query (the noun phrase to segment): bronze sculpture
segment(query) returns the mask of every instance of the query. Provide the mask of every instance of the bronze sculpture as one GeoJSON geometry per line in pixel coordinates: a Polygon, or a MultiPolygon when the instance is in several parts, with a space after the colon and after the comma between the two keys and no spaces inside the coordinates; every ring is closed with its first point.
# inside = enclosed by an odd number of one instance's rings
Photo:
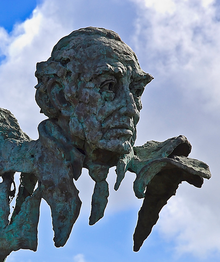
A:
{"type": "Polygon", "coordinates": [[[175,192],[178,186],[183,180],[198,187],[202,186],[203,178],[210,178],[209,168],[204,162],[187,158],[192,147],[184,136],[175,137],[162,142],[151,141],[139,147],[135,147],[136,129],[141,108],[141,97],[145,86],[154,78],[141,69],[135,54],[120,38],[115,32],[101,28],[88,27],[74,31],[69,35],[63,38],[55,45],[50,58],[46,61],[37,64],[36,76],[39,80],[36,89],[36,100],[42,111],[49,118],[39,124],[39,139],[35,141],[22,132],[14,116],[7,110],[1,108],[0,115],[0,171],[3,181],[0,185],[0,262],[13,251],[23,248],[37,250],[37,228],[39,216],[39,209],[41,198],[45,199],[51,208],[53,223],[55,247],[64,246],[80,211],[81,201],[73,181],[79,178],[83,167],[88,168],[90,177],[96,182],[92,198],[92,207],[89,223],[93,224],[103,217],[108,200],[108,184],[106,180],[110,167],[116,166],[117,179],[115,185],[117,191],[128,170],[137,174],[134,184],[134,192],[137,197],[144,199],[134,236],[134,250],[138,251],[144,241],[150,233],[153,226],[156,222],[161,209],[175,192]],[[13,176],[15,172],[21,172],[21,179],[15,208],[10,221],[8,221],[9,209],[9,203],[15,194],[10,185],[14,183],[13,176]]]}

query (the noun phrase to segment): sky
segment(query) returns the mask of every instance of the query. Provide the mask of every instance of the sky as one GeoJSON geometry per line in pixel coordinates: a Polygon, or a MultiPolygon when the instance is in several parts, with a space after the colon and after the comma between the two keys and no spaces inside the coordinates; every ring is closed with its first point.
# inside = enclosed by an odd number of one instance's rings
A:
{"type": "Polygon", "coordinates": [[[162,141],[181,134],[186,136],[192,145],[190,157],[199,159],[210,166],[212,178],[205,181],[201,190],[186,183],[180,185],[176,195],[170,199],[160,214],[160,219],[138,253],[132,251],[132,237],[136,223],[138,211],[143,202],[135,198],[132,187],[135,176],[128,172],[118,192],[113,191],[115,178],[114,167],[107,178],[110,185],[110,197],[104,218],[92,227],[88,225],[91,197],[94,185],[85,170],[76,185],[80,192],[80,197],[83,203],[80,215],[74,226],[70,237],[64,248],[53,247],[53,234],[49,206],[42,200],[39,228],[39,243],[37,252],[22,250],[13,253],[8,257],[7,262],[63,261],[68,262],[136,262],[149,261],[172,262],[213,262],[220,261],[220,194],[219,190],[220,180],[219,172],[220,168],[219,154],[220,148],[220,17],[220,3],[216,0],[122,0],[25,0],[15,1],[0,1],[0,105],[13,113],[18,120],[21,127],[32,139],[38,139],[37,126],[44,118],[35,102],[35,86],[37,82],[34,74],[37,62],[49,59],[52,48],[60,38],[77,29],[88,26],[102,27],[113,30],[135,51],[143,70],[154,76],[154,80],[147,86],[142,98],[143,107],[139,124],[136,144],[141,145],[150,140],[162,141]]]}

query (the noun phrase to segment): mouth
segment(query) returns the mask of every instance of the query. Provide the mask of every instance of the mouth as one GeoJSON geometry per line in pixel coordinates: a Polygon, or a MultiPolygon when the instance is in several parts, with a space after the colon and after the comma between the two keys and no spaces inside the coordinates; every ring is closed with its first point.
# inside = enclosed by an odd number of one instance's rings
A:
{"type": "Polygon", "coordinates": [[[102,124],[102,128],[103,134],[109,130],[121,129],[122,130],[129,130],[133,133],[135,128],[134,125],[133,119],[129,117],[125,116],[119,116],[115,115],[110,118],[106,119],[102,124]]]}
{"type": "Polygon", "coordinates": [[[133,125],[124,123],[120,125],[111,126],[109,129],[110,130],[119,129],[124,130],[128,130],[132,132],[133,134],[134,129],[133,125]]]}
{"type": "Polygon", "coordinates": [[[132,126],[123,124],[124,125],[118,125],[112,126],[112,127],[105,130],[103,138],[108,139],[117,138],[115,139],[125,138],[125,140],[126,140],[130,139],[133,135],[134,131],[134,128],[132,126]]]}

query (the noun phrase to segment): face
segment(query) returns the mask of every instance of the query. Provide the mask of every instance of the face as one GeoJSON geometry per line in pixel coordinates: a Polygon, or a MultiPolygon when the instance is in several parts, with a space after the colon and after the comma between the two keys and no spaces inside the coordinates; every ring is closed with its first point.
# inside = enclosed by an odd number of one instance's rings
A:
{"type": "Polygon", "coordinates": [[[79,103],[75,109],[75,113],[76,117],[80,122],[83,127],[86,142],[85,147],[90,150],[94,151],[98,150],[98,151],[102,150],[116,153],[120,155],[129,153],[133,145],[136,138],[136,126],[139,120],[139,113],[141,109],[141,103],[140,98],[146,84],[146,75],[138,66],[134,61],[126,62],[122,63],[114,59],[105,59],[104,63],[96,67],[90,79],[81,79],[79,82],[79,103]]]}
{"type": "Polygon", "coordinates": [[[118,156],[129,153],[131,150],[136,138],[136,126],[139,120],[139,113],[141,109],[141,103],[140,99],[145,85],[151,81],[152,77],[142,71],[135,55],[131,49],[121,41],[97,35],[83,35],[82,37],[66,40],[55,48],[50,59],[38,65],[37,74],[39,81],[36,94],[36,99],[43,112],[51,118],[56,120],[64,132],[66,137],[71,141],[74,146],[83,152],[91,159],[94,155],[101,156],[109,162],[111,157],[118,156]]]}

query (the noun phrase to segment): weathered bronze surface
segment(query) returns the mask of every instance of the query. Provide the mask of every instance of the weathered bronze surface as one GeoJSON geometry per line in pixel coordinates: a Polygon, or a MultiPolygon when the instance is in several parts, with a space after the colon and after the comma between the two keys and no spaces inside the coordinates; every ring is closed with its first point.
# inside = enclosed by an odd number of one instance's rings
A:
{"type": "Polygon", "coordinates": [[[136,126],[139,120],[139,114],[142,107],[141,98],[144,88],[154,77],[142,71],[135,54],[120,38],[115,32],[106,29],[90,27],[74,31],[69,35],[61,39],[54,48],[50,58],[46,61],[37,64],[36,76],[38,80],[36,88],[36,100],[41,110],[48,118],[38,125],[39,139],[35,141],[30,139],[20,128],[16,119],[8,110],[0,109],[0,175],[2,179],[0,186],[0,262],[4,260],[11,252],[21,249],[37,250],[37,229],[39,217],[39,210],[41,199],[45,199],[51,209],[54,234],[54,242],[57,247],[65,245],[80,211],[81,201],[73,181],[79,179],[83,167],[88,168],[90,177],[95,181],[89,225],[93,225],[103,217],[109,195],[108,184],[106,180],[110,167],[116,166],[117,179],[115,185],[117,191],[128,170],[137,174],[134,184],[134,192],[137,197],[145,199],[139,212],[139,216],[134,235],[134,251],[138,251],[144,241],[151,232],[153,225],[157,222],[160,210],[175,193],[178,186],[183,180],[197,187],[201,187],[203,183],[203,178],[211,178],[208,166],[200,161],[188,158],[191,146],[184,136],[175,137],[162,142],[151,141],[139,147],[134,146],[136,135],[136,126]],[[14,172],[21,172],[20,184],[17,195],[15,208],[9,222],[10,202],[15,195],[15,189],[10,189],[13,184],[15,188],[14,177],[14,172]]]}

